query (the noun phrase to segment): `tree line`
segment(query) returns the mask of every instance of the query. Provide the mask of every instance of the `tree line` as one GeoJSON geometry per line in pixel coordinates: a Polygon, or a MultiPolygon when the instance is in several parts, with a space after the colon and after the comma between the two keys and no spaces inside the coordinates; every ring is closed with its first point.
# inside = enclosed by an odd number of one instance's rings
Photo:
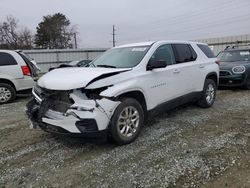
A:
{"type": "Polygon", "coordinates": [[[74,36],[77,32],[75,27],[71,23],[69,19],[62,13],[56,13],[56,14],[44,16],[42,21],[38,25],[36,28],[36,32],[34,35],[29,28],[25,27],[20,27],[19,22],[15,17],[11,16],[7,16],[5,20],[0,22],[0,49],[32,49],[36,48],[43,49],[55,49],[74,48],[74,36]]]}

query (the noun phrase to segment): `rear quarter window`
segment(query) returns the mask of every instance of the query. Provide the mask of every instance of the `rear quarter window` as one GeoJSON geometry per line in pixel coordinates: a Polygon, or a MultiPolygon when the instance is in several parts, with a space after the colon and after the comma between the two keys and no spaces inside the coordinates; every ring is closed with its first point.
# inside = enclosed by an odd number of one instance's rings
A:
{"type": "Polygon", "coordinates": [[[16,65],[17,65],[17,63],[13,56],[9,54],[4,52],[0,52],[0,66],[16,65]]]}
{"type": "Polygon", "coordinates": [[[174,51],[176,62],[177,63],[183,63],[193,61],[195,61],[197,57],[197,55],[193,48],[192,48],[190,44],[172,44],[173,49],[174,51]]]}
{"type": "Polygon", "coordinates": [[[208,58],[215,58],[215,56],[213,52],[210,48],[209,46],[201,44],[197,44],[197,45],[208,58]]]}

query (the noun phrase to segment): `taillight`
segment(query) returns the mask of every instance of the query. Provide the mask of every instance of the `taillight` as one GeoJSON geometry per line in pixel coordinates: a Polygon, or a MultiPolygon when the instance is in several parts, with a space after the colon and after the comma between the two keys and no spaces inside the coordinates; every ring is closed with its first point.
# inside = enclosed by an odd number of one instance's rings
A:
{"type": "Polygon", "coordinates": [[[216,60],[215,63],[219,65],[220,65],[220,61],[218,60],[216,60]]]}
{"type": "Polygon", "coordinates": [[[30,75],[30,70],[28,66],[21,66],[21,67],[23,74],[23,75],[30,76],[31,74],[30,75]]]}

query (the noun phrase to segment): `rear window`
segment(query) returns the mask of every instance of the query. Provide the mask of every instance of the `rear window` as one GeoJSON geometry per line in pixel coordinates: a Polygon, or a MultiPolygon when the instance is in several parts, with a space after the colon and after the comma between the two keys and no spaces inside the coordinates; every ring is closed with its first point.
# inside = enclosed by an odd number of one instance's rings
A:
{"type": "Polygon", "coordinates": [[[30,62],[30,59],[22,53],[18,52],[17,52],[22,58],[25,62],[27,64],[31,63],[30,62]]]}
{"type": "Polygon", "coordinates": [[[197,45],[208,58],[215,58],[215,56],[213,52],[210,48],[209,46],[201,44],[197,44],[197,45]]]}
{"type": "Polygon", "coordinates": [[[12,57],[13,56],[9,54],[4,52],[0,52],[0,66],[1,66],[16,65],[17,65],[17,64],[16,60],[12,57]]]}
{"type": "Polygon", "coordinates": [[[195,52],[191,46],[192,45],[186,44],[175,44],[171,45],[173,46],[174,53],[175,55],[176,63],[183,63],[192,61],[196,60],[197,56],[196,52],[195,52]]]}

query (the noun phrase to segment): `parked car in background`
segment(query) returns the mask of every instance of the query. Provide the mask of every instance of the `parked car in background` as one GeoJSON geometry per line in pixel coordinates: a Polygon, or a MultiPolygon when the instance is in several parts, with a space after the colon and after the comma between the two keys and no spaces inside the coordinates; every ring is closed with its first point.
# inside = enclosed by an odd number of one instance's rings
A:
{"type": "Polygon", "coordinates": [[[34,78],[38,75],[39,69],[34,61],[35,60],[32,60],[25,54],[21,51],[4,50],[0,50],[0,104],[11,102],[15,99],[17,93],[22,93],[26,91],[31,90],[34,84],[34,82],[33,78],[34,78]]]}
{"type": "Polygon", "coordinates": [[[49,68],[49,71],[59,68],[72,67],[83,67],[87,65],[92,61],[90,60],[76,60],[78,61],[73,61],[69,63],[65,64],[65,63],[58,66],[52,67],[49,68]]]}
{"type": "Polygon", "coordinates": [[[247,47],[228,47],[223,51],[219,53],[217,57],[220,61],[220,78],[219,85],[222,86],[241,86],[249,90],[250,88],[250,50],[249,46],[247,47]]]}
{"type": "Polygon", "coordinates": [[[184,103],[192,101],[204,108],[211,107],[215,100],[219,74],[219,68],[216,63],[216,59],[209,47],[205,44],[201,43],[181,41],[158,41],[132,44],[116,47],[109,50],[101,56],[90,63],[89,67],[77,68],[65,68],[52,71],[46,74],[39,79],[33,90],[33,97],[27,105],[27,114],[31,121],[34,128],[38,126],[42,129],[53,134],[66,135],[73,135],[87,137],[110,136],[119,144],[127,144],[135,140],[138,136],[144,121],[150,115],[173,108],[184,103]]]}

